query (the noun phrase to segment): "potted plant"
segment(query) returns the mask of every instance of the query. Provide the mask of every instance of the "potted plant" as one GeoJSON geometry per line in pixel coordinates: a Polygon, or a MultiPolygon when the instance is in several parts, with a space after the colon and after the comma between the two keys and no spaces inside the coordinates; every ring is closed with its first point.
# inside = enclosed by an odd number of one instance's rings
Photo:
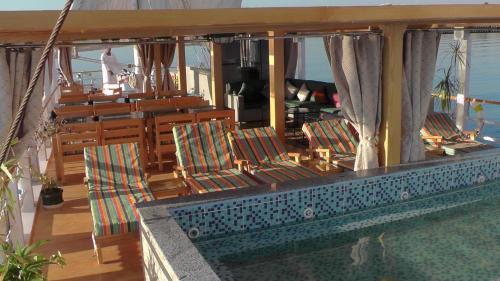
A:
{"type": "Polygon", "coordinates": [[[461,45],[460,41],[456,41],[458,42],[450,43],[449,52],[444,58],[448,57],[450,61],[447,68],[440,69],[443,73],[441,78],[436,84],[434,89],[435,93],[435,97],[440,101],[441,109],[443,111],[449,112],[451,109],[451,101],[452,97],[456,96],[459,91],[461,86],[459,81],[456,75],[458,70],[458,66],[464,63],[465,58],[461,50],[461,45]]]}
{"type": "Polygon", "coordinates": [[[49,209],[58,208],[62,206],[64,201],[63,198],[63,189],[59,187],[55,179],[51,177],[46,174],[37,175],[42,186],[41,194],[40,195],[42,199],[43,207],[49,209]]]}
{"type": "Polygon", "coordinates": [[[48,280],[44,274],[44,268],[52,264],[56,264],[62,267],[65,265],[65,261],[60,252],[58,252],[49,258],[43,256],[32,252],[46,242],[44,241],[38,241],[31,245],[14,247],[9,242],[3,242],[1,246],[4,256],[4,260],[0,267],[0,276],[2,280],[25,281],[43,281],[48,280]]]}

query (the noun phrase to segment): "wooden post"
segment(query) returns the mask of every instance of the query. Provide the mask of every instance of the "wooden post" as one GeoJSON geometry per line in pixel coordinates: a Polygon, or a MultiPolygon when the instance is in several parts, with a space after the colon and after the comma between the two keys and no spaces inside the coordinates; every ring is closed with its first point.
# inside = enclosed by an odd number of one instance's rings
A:
{"type": "Polygon", "coordinates": [[[157,96],[160,91],[161,93],[163,81],[161,66],[162,56],[162,49],[160,44],[156,43],[155,45],[154,43],[154,60],[155,70],[156,90],[156,91],[157,96]]]}
{"type": "Polygon", "coordinates": [[[284,142],[285,138],[285,79],[284,56],[284,39],[280,38],[272,38],[275,36],[279,36],[283,34],[280,34],[272,31],[268,33],[270,37],[269,42],[269,75],[270,97],[270,124],[276,131],[281,140],[284,142]]]}
{"type": "Polygon", "coordinates": [[[400,164],[401,142],[401,127],[402,105],[403,81],[403,39],[406,26],[399,24],[387,25],[382,27],[384,35],[383,66],[383,74],[382,113],[382,121],[380,131],[380,143],[379,148],[381,166],[388,166],[400,164]]]}
{"type": "Polygon", "coordinates": [[[177,46],[178,64],[179,90],[180,90],[185,93],[187,93],[186,69],[185,45],[184,41],[184,37],[180,36],[178,37],[177,38],[177,46]]]}
{"type": "Polygon", "coordinates": [[[218,109],[224,109],[224,99],[223,101],[224,95],[223,83],[222,70],[222,45],[217,43],[211,42],[211,90],[212,104],[218,109]]]}
{"type": "Polygon", "coordinates": [[[470,32],[463,30],[457,30],[453,33],[456,41],[460,42],[460,52],[463,60],[459,60],[458,63],[459,91],[457,95],[456,122],[457,127],[461,130],[465,130],[465,122],[468,115],[468,105],[470,105],[466,101],[469,96],[470,86],[470,73],[471,57],[472,41],[470,38],[470,32]]]}

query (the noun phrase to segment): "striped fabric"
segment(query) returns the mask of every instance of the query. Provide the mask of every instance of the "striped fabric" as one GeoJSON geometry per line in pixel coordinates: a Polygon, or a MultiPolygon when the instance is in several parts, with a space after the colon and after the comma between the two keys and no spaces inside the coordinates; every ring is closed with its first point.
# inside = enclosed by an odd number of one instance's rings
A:
{"type": "Polygon", "coordinates": [[[262,163],[280,161],[291,161],[286,150],[272,127],[264,127],[262,128],[257,128],[233,131],[229,134],[231,146],[236,158],[239,160],[247,160],[256,165],[262,163]]]}
{"type": "Polygon", "coordinates": [[[455,141],[461,141],[465,140],[464,136],[447,113],[429,113],[427,116],[424,127],[421,131],[423,136],[442,136],[444,140],[455,141]]]}
{"type": "Polygon", "coordinates": [[[193,124],[185,124],[174,127],[173,132],[176,148],[176,155],[179,166],[183,168],[188,174],[195,174],[232,169],[234,165],[229,143],[225,130],[223,121],[216,121],[204,122],[193,124]]]}
{"type": "Polygon", "coordinates": [[[84,150],[85,166],[85,171],[88,181],[89,189],[105,189],[117,185],[134,185],[143,181],[144,177],[141,166],[139,149],[137,143],[127,143],[125,144],[117,144],[101,146],[87,147],[84,150]]]}
{"type": "Polygon", "coordinates": [[[137,143],[129,143],[127,144],[119,144],[91,147],[84,148],[85,162],[85,171],[88,179],[89,197],[90,206],[94,225],[94,235],[99,236],[105,236],[133,232],[138,230],[138,217],[135,203],[147,202],[153,200],[153,196],[144,178],[140,162],[140,156],[137,143]]]}
{"type": "Polygon", "coordinates": [[[138,221],[139,219],[135,203],[150,201],[153,197],[149,192],[144,196],[139,193],[132,193],[122,188],[120,189],[109,189],[93,190],[89,191],[89,199],[93,221],[94,235],[98,236],[106,236],[134,232],[138,230],[138,221]]]}
{"type": "Polygon", "coordinates": [[[186,178],[186,182],[191,189],[192,189],[193,193],[204,193],[241,188],[258,185],[258,183],[250,177],[244,174],[236,169],[229,169],[227,170],[220,171],[213,173],[204,173],[189,175],[188,174],[186,178]]]}
{"type": "Polygon", "coordinates": [[[252,175],[253,175],[259,180],[265,183],[271,183],[282,182],[291,180],[295,180],[317,176],[320,176],[317,173],[307,168],[290,161],[283,161],[279,162],[261,164],[258,169],[252,171],[252,175]]]}
{"type": "Polygon", "coordinates": [[[356,136],[351,131],[346,121],[339,119],[332,119],[309,123],[304,123],[302,130],[309,141],[311,148],[327,148],[338,154],[356,154],[357,147],[359,142],[356,136]]]}

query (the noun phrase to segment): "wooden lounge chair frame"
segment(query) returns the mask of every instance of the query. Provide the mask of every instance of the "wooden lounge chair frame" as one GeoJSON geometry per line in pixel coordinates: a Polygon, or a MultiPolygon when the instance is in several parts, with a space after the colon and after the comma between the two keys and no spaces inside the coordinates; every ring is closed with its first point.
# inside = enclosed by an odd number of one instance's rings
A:
{"type": "Polygon", "coordinates": [[[156,159],[157,157],[159,171],[164,171],[164,155],[169,153],[172,154],[176,151],[174,139],[173,134],[173,127],[180,124],[187,123],[192,123],[196,122],[195,114],[170,114],[168,115],[156,116],[154,120],[155,122],[154,131],[155,129],[155,145],[156,159]]]}

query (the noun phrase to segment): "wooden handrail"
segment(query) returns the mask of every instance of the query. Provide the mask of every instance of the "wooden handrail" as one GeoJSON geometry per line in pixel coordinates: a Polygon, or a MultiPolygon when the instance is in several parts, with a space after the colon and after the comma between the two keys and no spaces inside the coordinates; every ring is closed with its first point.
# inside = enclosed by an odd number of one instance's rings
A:
{"type": "MultiPolygon", "coordinates": [[[[464,100],[468,102],[472,102],[474,101],[478,103],[490,104],[495,105],[500,105],[500,101],[486,100],[487,99],[474,98],[468,97],[464,100]]],[[[455,101],[457,100],[456,96],[451,96],[450,99],[455,101]]],[[[439,94],[434,93],[433,96],[435,97],[439,97],[439,94]]]]}

